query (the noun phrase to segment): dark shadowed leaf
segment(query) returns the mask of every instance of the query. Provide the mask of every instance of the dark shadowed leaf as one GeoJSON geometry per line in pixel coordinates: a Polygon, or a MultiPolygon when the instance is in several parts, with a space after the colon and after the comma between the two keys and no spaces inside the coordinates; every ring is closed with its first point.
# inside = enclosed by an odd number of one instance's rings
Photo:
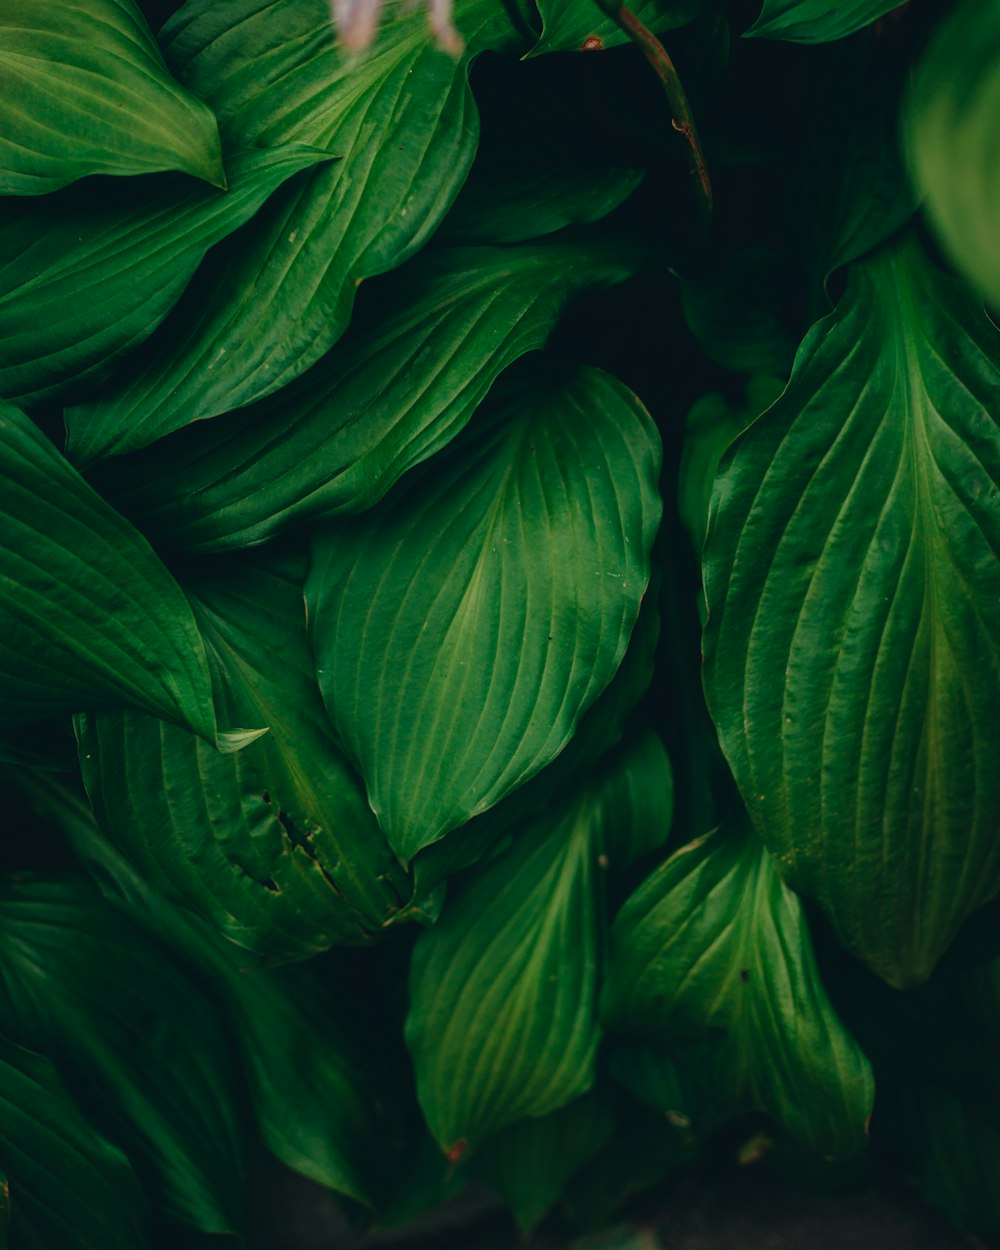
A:
{"type": "Polygon", "coordinates": [[[574,1174],[604,1146],[614,1131],[615,1121],[608,1097],[599,1087],[544,1117],[525,1119],[511,1125],[489,1141],[475,1160],[476,1173],[502,1196],[509,1205],[522,1232],[527,1235],[559,1200],[574,1174]]]}
{"type": "Polygon", "coordinates": [[[240,1229],[243,1219],[242,1135],[232,1062],[221,1016],[201,985],[181,970],[168,953],[103,901],[91,883],[84,878],[57,880],[24,879],[0,884],[0,1030],[17,1043],[45,1053],[56,1062],[96,1125],[126,1148],[139,1175],[148,1185],[160,1212],[168,1218],[216,1234],[240,1229]]]}
{"type": "Polygon", "coordinates": [[[577,793],[521,830],[512,847],[496,860],[473,870],[449,898],[441,919],[418,939],[413,958],[406,1036],[415,1066],[418,1096],[432,1134],[446,1152],[457,1153],[526,1116],[543,1116],[586,1092],[593,1084],[599,1032],[596,1007],[605,918],[604,877],[609,870],[622,877],[634,859],[666,840],[672,808],[669,762],[657,738],[649,736],[616,755],[615,762],[577,793]]]}
{"type": "Polygon", "coordinates": [[[28,721],[81,709],[125,705],[186,725],[212,743],[217,737],[207,655],[186,598],[144,538],[109,507],[19,410],[0,403],[0,634],[0,722],[28,721]]]}
{"type": "Polygon", "coordinates": [[[321,688],[332,719],[365,779],[370,803],[397,854],[405,859],[503,798],[556,757],[572,736],[581,716],[610,681],[624,653],[649,576],[649,553],[661,510],[656,485],[660,451],[657,433],[637,399],[612,377],[584,369],[563,381],[528,372],[425,471],[409,474],[382,506],[366,516],[328,527],[316,540],[307,593],[321,688]]]}
{"type": "Polygon", "coordinates": [[[342,57],[334,45],[328,0],[241,0],[220,6],[215,0],[190,0],[163,31],[168,60],[181,79],[213,104],[227,141],[242,146],[306,143],[343,157],[276,193],[251,225],[215,250],[171,317],[149,341],[138,359],[100,398],[80,409],[80,418],[103,433],[88,446],[93,457],[125,449],[128,428],[142,430],[135,447],[190,422],[247,405],[288,383],[324,355],[347,326],[358,283],[401,263],[427,241],[463,183],[475,153],[478,119],[467,81],[469,60],[486,48],[518,48],[520,41],[505,6],[490,0],[460,0],[455,14],[466,41],[466,54],[455,60],[428,39],[425,15],[400,0],[389,2],[374,50],[360,60],[342,57]]]}
{"type": "Polygon", "coordinates": [[[82,772],[102,830],[147,881],[207,919],[235,943],[273,959],[301,958],[343,941],[362,941],[377,933],[410,896],[407,883],[367,805],[360,784],[338,747],[321,702],[306,634],[300,581],[278,563],[267,567],[238,566],[191,584],[192,597],[220,685],[220,702],[235,714],[267,719],[271,732],[236,755],[222,756],[187,732],[148,717],[110,713],[77,719],[82,772]]]}
{"type": "Polygon", "coordinates": [[[868,25],[900,5],[902,0],[765,0],[760,14],[745,36],[777,39],[805,43],[819,43],[843,38],[868,25]]]}
{"type": "MultiPolygon", "coordinates": [[[[462,430],[500,372],[521,355],[543,345],[569,298],[580,289],[625,280],[642,260],[642,253],[630,246],[583,240],[515,248],[451,249],[427,252],[399,272],[375,284],[346,337],[313,369],[274,396],[217,420],[195,424],[130,461],[110,463],[99,477],[100,485],[146,533],[173,545],[207,552],[260,543],[295,520],[364,510],[378,501],[405,470],[431,455],[462,430]]],[[[131,427],[122,433],[126,446],[143,433],[131,427]]]]}
{"type": "Polygon", "coordinates": [[[709,615],[705,642],[707,695],[720,737],[752,818],[793,885],[822,902],[842,942],[894,985],[925,979],[967,915],[1000,890],[1000,848],[996,836],[1000,775],[993,765],[1000,741],[1000,432],[998,428],[1000,337],[971,291],[932,265],[911,237],[852,268],[846,293],[834,313],[814,327],[802,345],[788,389],[726,454],[717,481],[704,558],[709,615]]]}
{"type": "MultiPolygon", "coordinates": [[[[291,147],[236,155],[228,162],[229,190],[212,189],[180,175],[130,181],[121,189],[103,179],[40,199],[0,199],[0,394],[22,406],[58,396],[78,396],[82,385],[105,376],[114,360],[151,333],[176,302],[207,249],[246,221],[276,188],[295,173],[330,157],[309,148],[291,147]]],[[[76,444],[87,439],[70,418],[68,454],[76,460],[76,444]]]]}
{"type": "Polygon", "coordinates": [[[97,1133],[79,1112],[50,1061],[0,1037],[0,1170],[6,1178],[13,1246],[20,1250],[146,1250],[144,1199],[126,1156],[97,1133]]]}
{"type": "Polygon", "coordinates": [[[928,213],[950,258],[994,305],[1000,304],[1000,188],[996,176],[1000,137],[1000,10],[988,0],[965,0],[947,20],[919,63],[907,100],[906,111],[909,162],[918,185],[925,195],[928,213]]]}
{"type": "Polygon", "coordinates": [[[799,901],[784,882],[742,813],[715,832],[680,848],[624,904],[612,927],[610,960],[601,1012],[609,1029],[667,1044],[671,1039],[717,1049],[712,1069],[731,1106],[754,1107],[767,1112],[801,1142],[829,1157],[847,1157],[864,1149],[874,1090],[869,1062],[834,1013],[818,973],[808,928],[799,901]]]}
{"type": "Polygon", "coordinates": [[[222,186],[224,181],[218,131],[212,113],[171,78],[142,14],[131,0],[76,0],[71,4],[54,5],[48,0],[17,0],[0,12],[0,194],[33,195],[50,192],[89,174],[134,174],[177,169],[222,186]]]}
{"type": "MultiPolygon", "coordinates": [[[[628,36],[609,18],[605,16],[596,0],[536,0],[542,23],[542,33],[529,55],[533,56],[550,52],[596,51],[628,42],[628,36]]],[[[636,0],[629,7],[639,20],[658,33],[683,26],[694,18],[703,6],[703,0],[636,0]]]]}

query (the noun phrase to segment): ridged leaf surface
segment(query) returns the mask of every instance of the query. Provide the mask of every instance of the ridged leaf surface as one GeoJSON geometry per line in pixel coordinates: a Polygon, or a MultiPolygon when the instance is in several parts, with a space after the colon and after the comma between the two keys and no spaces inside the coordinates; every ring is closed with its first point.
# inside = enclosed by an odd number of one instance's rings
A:
{"type": "Polygon", "coordinates": [[[900,5],[901,0],[765,0],[760,14],[751,28],[746,32],[747,36],[770,38],[805,43],[818,43],[841,39],[868,25],[900,5]]]}

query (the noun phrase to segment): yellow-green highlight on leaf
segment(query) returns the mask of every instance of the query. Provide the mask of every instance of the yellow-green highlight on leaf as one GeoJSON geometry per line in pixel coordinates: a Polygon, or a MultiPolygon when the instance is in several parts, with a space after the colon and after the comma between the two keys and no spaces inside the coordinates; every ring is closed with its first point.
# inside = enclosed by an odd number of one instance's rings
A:
{"type": "Polygon", "coordinates": [[[725,453],[716,482],[703,557],[708,616],[705,638],[705,688],[720,739],[757,829],[793,886],[821,902],[841,942],[894,986],[925,980],[969,914],[1000,892],[1000,771],[995,766],[1000,738],[1000,336],[975,293],[931,262],[914,236],[907,236],[849,269],[847,289],[836,309],[806,335],[785,393],[725,453]]]}
{"type": "Polygon", "coordinates": [[[89,174],[133,175],[175,169],[224,188],[225,181],[218,129],[212,112],[171,77],[139,7],[131,0],[75,0],[71,3],[54,3],[50,0],[11,0],[0,14],[0,195],[38,195],[56,190],[89,174]]]}

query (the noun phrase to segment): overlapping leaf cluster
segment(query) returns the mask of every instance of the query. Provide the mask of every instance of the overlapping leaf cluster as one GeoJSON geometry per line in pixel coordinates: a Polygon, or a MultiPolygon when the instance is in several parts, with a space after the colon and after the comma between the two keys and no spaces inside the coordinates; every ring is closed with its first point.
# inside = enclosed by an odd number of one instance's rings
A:
{"type": "Polygon", "coordinates": [[[590,0],[456,0],[462,51],[436,46],[422,10],[391,0],[364,55],[338,46],[327,0],[103,0],[24,0],[0,13],[0,751],[9,824],[0,858],[0,1247],[140,1250],[165,1229],[246,1235],[248,1153],[256,1136],[286,1165],[336,1192],[359,1222],[401,1223],[479,1178],[503,1195],[526,1231],[556,1207],[579,1227],[611,1221],[630,1195],[750,1140],[770,1164],[844,1183],[891,1165],[981,1236],[1000,1236],[993,1175],[1000,1158],[1000,1091],[990,1058],[1000,1027],[1000,771],[1000,336],[982,300],[1000,300],[1000,193],[996,179],[1000,30],[986,0],[898,9],[884,0],[646,0],[627,10],[590,0]]]}

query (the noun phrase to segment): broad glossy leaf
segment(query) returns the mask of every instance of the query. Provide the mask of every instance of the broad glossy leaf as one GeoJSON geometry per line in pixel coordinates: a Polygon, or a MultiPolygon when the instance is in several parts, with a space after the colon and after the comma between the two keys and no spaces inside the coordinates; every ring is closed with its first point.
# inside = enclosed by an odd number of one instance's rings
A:
{"type": "Polygon", "coordinates": [[[476,1160],[476,1172],[495,1190],[501,1194],[511,1209],[522,1233],[527,1235],[559,1200],[573,1175],[606,1145],[616,1126],[608,1097],[598,1088],[543,1117],[525,1119],[511,1125],[488,1142],[476,1160]]]}
{"type": "Polygon", "coordinates": [[[39,775],[21,774],[21,781],[36,810],[62,827],[76,853],[110,904],[212,978],[240,1050],[252,1105],[265,1144],[287,1166],[366,1205],[375,1205],[395,1146],[393,1122],[386,1123],[387,1094],[383,1075],[372,1056],[345,1032],[344,997],[335,998],[317,963],[270,971],[227,942],[190,911],[176,906],[160,891],[151,887],[98,831],[88,804],[66,787],[39,775]]]}
{"type": "Polygon", "coordinates": [[[97,1133],[79,1112],[50,1061],[0,1037],[0,1170],[6,1177],[11,1223],[11,1244],[19,1250],[141,1250],[146,1250],[145,1202],[126,1156],[97,1133]]]}
{"type": "MultiPolygon", "coordinates": [[[[604,16],[596,0],[535,0],[542,22],[542,33],[529,55],[534,56],[549,52],[594,51],[627,43],[629,38],[612,20],[604,16]]],[[[702,8],[702,0],[638,0],[628,6],[639,20],[658,33],[683,26],[694,18],[702,8]]]]}
{"type": "Polygon", "coordinates": [[[638,855],[666,839],[671,812],[669,763],[656,738],[648,738],[618,756],[614,765],[562,804],[523,828],[510,851],[472,872],[449,897],[441,919],[418,938],[413,957],[406,1035],[415,1068],[418,1096],[432,1134],[446,1152],[455,1155],[526,1116],[543,1116],[584,1093],[593,1085],[599,1032],[596,1009],[604,920],[603,877],[609,869],[621,876],[638,855]]]}
{"type": "Polygon", "coordinates": [[[656,485],[660,451],[656,431],[637,399],[610,376],[588,368],[563,381],[528,373],[425,472],[411,473],[379,510],[327,528],[314,542],[314,563],[306,588],[321,689],[332,719],[365,779],[370,803],[397,854],[405,859],[504,797],[554,759],[569,741],[583,713],[610,681],[624,653],[649,576],[649,551],[661,511],[656,485]]]}
{"type": "Polygon", "coordinates": [[[951,260],[996,304],[1000,304],[1000,186],[997,179],[997,158],[1000,147],[1000,10],[986,0],[964,0],[944,24],[919,63],[906,103],[908,157],[916,182],[925,195],[928,214],[951,260]]]}
{"type": "Polygon", "coordinates": [[[369,801],[392,846],[404,860],[504,797],[559,755],[585,711],[620,665],[649,575],[649,550],[661,510],[655,484],[660,452],[656,431],[636,398],[609,375],[586,369],[560,383],[529,375],[468,430],[445,456],[408,478],[379,511],[332,527],[317,538],[306,594],[326,708],[365,778],[369,801]]]}
{"type": "Polygon", "coordinates": [[[1000,337],[970,290],[932,265],[911,237],[854,267],[838,309],[807,335],[786,393],[727,452],[717,482],[704,557],[709,618],[705,640],[705,688],[719,735],[754,822],[793,885],[822,902],[842,942],[895,986],[925,979],[967,915],[1000,890],[1000,775],[992,764],[1000,744],[1000,430],[1000,337]]]}
{"type": "Polygon", "coordinates": [[[729,445],[762,412],[776,400],[784,388],[784,382],[779,378],[764,375],[748,378],[743,404],[731,404],[723,394],[717,393],[705,396],[693,405],[686,418],[684,443],[679,471],[679,511],[697,552],[701,551],[704,541],[713,487],[721,458],[729,445]]]}
{"type": "MultiPolygon", "coordinates": [[[[0,395],[23,405],[74,393],[107,373],[113,361],[151,333],[175,303],[208,249],[251,217],[272,192],[295,173],[330,158],[324,153],[294,145],[283,148],[237,154],[228,163],[228,191],[217,190],[178,175],[129,182],[122,188],[104,179],[39,199],[0,200],[0,395]]],[[[68,454],[74,459],[79,429],[70,421],[68,454]]]]}
{"type": "MultiPolygon", "coordinates": [[[[202,552],[260,543],[296,520],[365,510],[379,500],[403,472],[450,441],[468,421],[501,371],[518,357],[543,345],[567,301],[579,289],[624,280],[640,262],[640,254],[629,246],[582,241],[516,248],[451,249],[428,252],[373,288],[347,335],[316,367],[271,398],[211,422],[195,424],[133,460],[108,465],[98,479],[102,487],[143,530],[166,543],[202,552]]],[[[120,450],[145,437],[140,426],[123,432],[120,450]]]]}
{"type": "Polygon", "coordinates": [[[410,896],[406,881],[365,802],[362,789],[336,743],[316,686],[298,582],[279,566],[235,568],[192,585],[193,601],[222,686],[221,699],[235,714],[267,719],[271,731],[237,755],[221,756],[189,733],[145,716],[107,713],[77,719],[83,776],[102,831],[148,882],[210,921],[233,942],[273,959],[301,958],[343,941],[361,941],[377,933],[410,896]]]}
{"type": "Polygon", "coordinates": [[[763,37],[803,43],[819,43],[843,38],[868,25],[900,5],[902,0],[765,0],[755,24],[746,33],[746,37],[763,37]]]}
{"type": "Polygon", "coordinates": [[[142,14],[131,0],[76,0],[71,4],[52,5],[51,0],[16,0],[0,16],[0,194],[33,195],[50,192],[90,174],[133,174],[176,169],[222,186],[224,181],[218,131],[212,112],[172,79],[142,14]]]}
{"type": "Polygon", "coordinates": [[[215,1233],[238,1230],[243,1222],[242,1131],[237,1110],[239,1097],[221,1016],[201,985],[183,972],[166,951],[108,907],[88,880],[20,879],[0,884],[0,1030],[13,1041],[49,1055],[74,1087],[95,1124],[126,1148],[138,1173],[148,1183],[160,1212],[170,1219],[215,1233]]]}
{"type": "Polygon", "coordinates": [[[81,709],[125,705],[189,726],[210,742],[217,738],[207,657],[190,608],[179,587],[139,532],[112,510],[19,410],[0,403],[0,652],[0,723],[33,720],[81,709]]]}
{"type": "Polygon", "coordinates": [[[178,306],[137,359],[100,398],[80,409],[78,419],[91,428],[88,459],[138,446],[190,422],[245,406],[287,384],[323,356],[346,328],[359,282],[398,266],[428,240],[465,179],[475,151],[478,119],[467,81],[469,60],[485,48],[515,48],[520,44],[505,7],[494,0],[460,0],[455,14],[468,46],[459,60],[443,52],[428,38],[425,17],[401,0],[388,3],[376,46],[362,61],[342,57],[334,46],[328,0],[241,0],[221,6],[213,0],[190,0],[163,31],[168,60],[184,82],[212,103],[228,141],[241,146],[306,143],[343,157],[275,195],[250,226],[215,250],[178,306]]]}
{"type": "MultiPolygon", "coordinates": [[[[547,767],[492,808],[420,852],[412,863],[417,894],[425,895],[452,874],[496,853],[523,824],[564,799],[621,741],[631,714],[650,685],[654,670],[654,657],[661,627],[656,596],[652,587],[644,599],[624,658],[611,682],[582,718],[566,749],[547,767]]],[[[661,794],[658,801],[673,803],[672,778],[669,794],[661,794]]],[[[650,739],[650,750],[657,750],[658,740],[650,739]]]]}
{"type": "Polygon", "coordinates": [[[864,1149],[874,1090],[869,1062],[835,1014],[819,976],[808,928],[798,899],[783,882],[768,853],[741,816],[678,850],[640,886],[618,913],[611,931],[611,952],[601,1011],[609,1029],[666,1043],[672,1037],[718,1047],[715,1068],[732,1104],[764,1109],[801,1142],[831,1158],[847,1157],[864,1149]]]}

